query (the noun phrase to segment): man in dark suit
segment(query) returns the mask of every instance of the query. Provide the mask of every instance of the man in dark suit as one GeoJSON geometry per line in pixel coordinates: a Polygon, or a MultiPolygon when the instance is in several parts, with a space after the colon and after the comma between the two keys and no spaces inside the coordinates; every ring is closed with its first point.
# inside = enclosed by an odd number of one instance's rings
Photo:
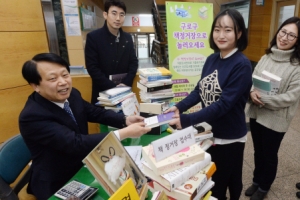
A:
{"type": "Polygon", "coordinates": [[[83,166],[82,161],[85,156],[107,135],[103,133],[99,134],[88,134],[88,122],[102,123],[122,129],[115,131],[116,136],[121,140],[128,137],[138,137],[151,130],[146,128],[142,117],[138,116],[132,116],[126,117],[122,114],[118,114],[114,112],[93,105],[83,100],[78,90],[72,87],[72,82],[68,63],[55,54],[47,53],[35,55],[31,60],[24,63],[22,70],[23,76],[35,91],[29,96],[24,108],[19,117],[19,127],[22,135],[32,155],[31,176],[28,188],[28,192],[35,195],[40,200],[47,199],[57,191],[61,187],[83,166]]]}
{"type": "Polygon", "coordinates": [[[109,0],[105,2],[103,15],[106,21],[103,27],[87,34],[85,49],[85,57],[86,67],[90,76],[92,77],[92,98],[91,103],[95,104],[99,95],[99,92],[121,85],[126,85],[131,87],[138,68],[138,61],[135,52],[131,35],[122,31],[121,27],[124,22],[126,11],[126,7],[124,3],[118,0],[109,0]],[[120,74],[124,73],[128,74],[122,79],[121,83],[117,85],[109,79],[109,75],[120,74]]]}

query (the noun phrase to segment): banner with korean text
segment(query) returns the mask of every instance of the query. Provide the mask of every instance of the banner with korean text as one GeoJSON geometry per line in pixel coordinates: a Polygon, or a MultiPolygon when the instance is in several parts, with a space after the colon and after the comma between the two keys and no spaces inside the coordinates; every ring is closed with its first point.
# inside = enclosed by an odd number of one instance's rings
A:
{"type": "MultiPolygon", "coordinates": [[[[213,4],[209,3],[176,2],[166,2],[167,29],[168,41],[169,64],[169,68],[172,73],[173,91],[175,94],[174,102],[177,103],[187,96],[193,90],[200,78],[203,66],[207,57],[214,52],[210,47],[209,42],[209,37],[213,20],[213,4]]],[[[200,109],[200,103],[189,110],[189,112],[194,112],[200,109]]]]}

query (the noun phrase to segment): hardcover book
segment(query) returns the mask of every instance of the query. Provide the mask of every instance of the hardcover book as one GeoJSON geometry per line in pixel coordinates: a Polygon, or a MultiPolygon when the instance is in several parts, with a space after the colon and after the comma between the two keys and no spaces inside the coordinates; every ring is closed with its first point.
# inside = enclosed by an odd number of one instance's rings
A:
{"type": "Polygon", "coordinates": [[[253,84],[254,88],[260,92],[264,94],[265,94],[269,95],[271,92],[271,85],[270,80],[260,77],[256,75],[254,75],[252,76],[253,84]]]}
{"type": "Polygon", "coordinates": [[[176,188],[174,191],[170,192],[163,187],[162,185],[157,182],[153,181],[153,185],[155,190],[160,190],[158,191],[164,190],[168,197],[169,196],[176,199],[185,200],[200,199],[207,192],[211,189],[213,185],[211,184],[209,180],[210,180],[211,176],[215,171],[211,174],[206,174],[205,172],[211,171],[210,167],[216,169],[214,163],[204,168],[204,170],[197,173],[193,176],[188,179],[184,184],[176,188]],[[209,187],[205,187],[206,183],[209,187]],[[204,193],[202,193],[206,190],[208,190],[204,193]]]}
{"type": "Polygon", "coordinates": [[[205,154],[198,144],[194,144],[189,147],[186,148],[177,153],[162,160],[158,162],[156,162],[154,155],[153,149],[151,145],[145,146],[142,149],[142,156],[143,158],[151,168],[155,174],[159,175],[168,173],[169,172],[182,168],[200,161],[204,159],[205,154]]]}
{"type": "Polygon", "coordinates": [[[139,68],[138,70],[139,74],[145,77],[152,76],[166,76],[171,75],[171,72],[167,69],[163,67],[152,67],[150,68],[139,68]]]}
{"type": "Polygon", "coordinates": [[[193,176],[197,173],[202,170],[206,167],[211,163],[211,158],[210,154],[206,153],[205,152],[205,156],[204,160],[195,163],[186,167],[181,168],[173,171],[166,174],[159,175],[155,174],[149,165],[144,161],[142,161],[143,167],[142,171],[144,174],[146,176],[159,183],[165,188],[169,191],[172,191],[186,182],[189,178],[193,176]]]}
{"type": "Polygon", "coordinates": [[[124,95],[131,92],[131,87],[125,86],[120,86],[118,87],[113,88],[103,91],[104,92],[99,92],[99,97],[110,99],[115,98],[119,96],[124,95]]]}
{"type": "Polygon", "coordinates": [[[113,132],[110,132],[88,155],[84,158],[83,162],[99,183],[107,193],[110,196],[114,194],[130,177],[134,184],[134,186],[141,199],[144,199],[147,193],[147,180],[125,149],[113,132]]]}
{"type": "Polygon", "coordinates": [[[270,80],[271,86],[271,90],[270,94],[272,95],[276,95],[278,92],[280,85],[281,79],[282,78],[265,70],[263,70],[262,73],[262,78],[264,78],[270,80]]]}
{"type": "Polygon", "coordinates": [[[172,84],[156,86],[152,87],[148,87],[148,86],[141,84],[143,83],[137,82],[137,86],[141,91],[146,92],[152,92],[161,90],[170,89],[172,88],[172,84]]]}

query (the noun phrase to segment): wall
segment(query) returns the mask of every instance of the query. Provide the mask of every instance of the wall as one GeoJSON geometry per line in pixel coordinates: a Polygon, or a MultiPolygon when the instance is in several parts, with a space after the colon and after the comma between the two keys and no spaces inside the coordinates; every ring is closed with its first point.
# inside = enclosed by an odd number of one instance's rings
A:
{"type": "Polygon", "coordinates": [[[12,0],[8,1],[2,1],[0,8],[0,58],[0,77],[1,75],[0,84],[0,143],[19,132],[18,123],[18,117],[28,96],[33,91],[24,80],[21,74],[21,69],[24,61],[31,59],[36,54],[42,52],[48,52],[48,45],[41,5],[40,1],[34,0],[18,1],[20,0],[12,0]]]}

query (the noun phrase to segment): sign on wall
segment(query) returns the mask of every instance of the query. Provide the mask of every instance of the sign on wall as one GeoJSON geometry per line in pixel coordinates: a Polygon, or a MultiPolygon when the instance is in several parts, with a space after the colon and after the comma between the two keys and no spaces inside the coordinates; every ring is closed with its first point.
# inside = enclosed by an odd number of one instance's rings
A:
{"type": "MultiPolygon", "coordinates": [[[[176,2],[175,2],[166,2],[167,28],[169,56],[169,68],[172,73],[173,87],[173,91],[175,94],[174,102],[179,102],[189,94],[193,90],[200,78],[203,66],[207,57],[213,52],[209,45],[209,38],[211,27],[213,20],[213,4],[207,3],[176,2]]],[[[189,110],[190,113],[200,109],[200,103],[189,110]]]]}
{"type": "Polygon", "coordinates": [[[140,21],[138,16],[133,16],[132,19],[132,26],[140,26],[140,21]]]}

